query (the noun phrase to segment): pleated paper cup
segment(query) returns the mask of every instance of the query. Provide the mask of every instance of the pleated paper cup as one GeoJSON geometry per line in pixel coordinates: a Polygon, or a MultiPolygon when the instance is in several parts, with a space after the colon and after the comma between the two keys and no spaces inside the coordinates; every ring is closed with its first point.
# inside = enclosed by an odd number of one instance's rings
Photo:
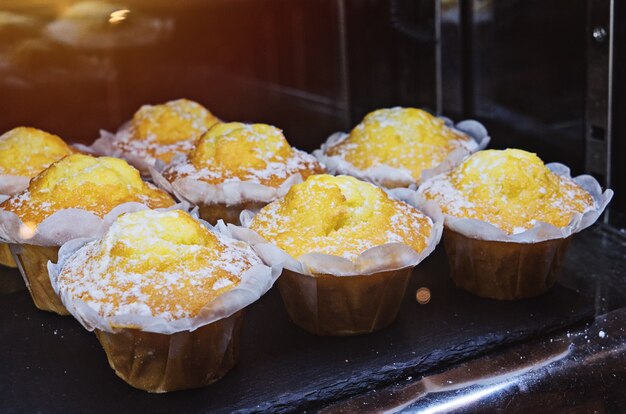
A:
{"type": "MultiPolygon", "coordinates": [[[[451,277],[457,286],[469,292],[482,297],[503,300],[515,300],[535,297],[548,291],[557,281],[570,241],[574,235],[595,223],[611,200],[614,191],[608,189],[603,192],[598,182],[590,175],[582,175],[572,179],[593,197],[594,207],[583,213],[574,214],[569,224],[563,227],[557,227],[545,222],[538,222],[531,228],[516,234],[509,234],[486,221],[445,215],[444,243],[450,266],[451,277]]],[[[418,190],[416,204],[428,214],[441,209],[434,200],[427,200],[418,190]]],[[[553,173],[570,178],[570,169],[561,164],[553,163],[546,165],[553,173]]]]}
{"type": "MultiPolygon", "coordinates": [[[[61,315],[68,315],[67,311],[51,287],[47,265],[48,261],[56,262],[60,246],[70,240],[86,237],[97,237],[105,233],[108,228],[119,215],[129,212],[144,210],[150,208],[143,204],[135,202],[128,202],[117,206],[102,218],[89,211],[81,209],[65,209],[57,211],[49,216],[36,226],[25,223],[18,216],[12,212],[0,210],[0,241],[9,243],[10,249],[35,305],[38,309],[57,313],[61,315]]],[[[189,206],[185,202],[165,209],[156,209],[162,211],[173,209],[188,210],[189,206]]]]}
{"type": "Polygon", "coordinates": [[[241,326],[243,319],[243,309],[229,316],[203,326],[193,331],[183,331],[170,334],[163,334],[128,328],[123,328],[114,333],[96,329],[95,333],[105,352],[110,366],[120,378],[133,387],[155,393],[161,393],[207,386],[217,381],[232,369],[238,360],[241,326]]]}
{"type": "Polygon", "coordinates": [[[483,240],[471,238],[446,228],[443,235],[444,244],[449,260],[450,274],[456,286],[481,297],[504,300],[514,300],[535,297],[547,292],[555,283],[561,269],[571,237],[550,240],[534,243],[519,243],[483,240]]]}
{"type": "Polygon", "coordinates": [[[243,211],[257,212],[267,204],[285,195],[292,186],[303,181],[301,174],[297,173],[290,176],[278,187],[273,187],[250,181],[232,181],[216,184],[210,184],[204,181],[189,177],[178,178],[170,182],[161,174],[166,166],[158,161],[150,170],[152,179],[157,186],[175,196],[180,200],[184,200],[199,207],[200,218],[215,226],[219,220],[238,225],[240,216],[243,211]]]}
{"type": "Polygon", "coordinates": [[[156,159],[147,153],[145,147],[141,147],[141,140],[137,144],[138,146],[137,151],[127,151],[120,148],[119,143],[128,141],[131,135],[130,121],[122,125],[116,133],[112,133],[104,130],[100,130],[100,136],[95,140],[91,146],[79,144],[75,144],[75,147],[86,153],[96,155],[104,155],[123,159],[140,171],[142,177],[149,177],[150,173],[149,169],[155,164],[156,159]]]}
{"type": "Polygon", "coordinates": [[[0,243],[0,265],[13,268],[17,267],[17,264],[16,264],[9,247],[9,244],[5,243],[0,243]]]}
{"type": "Polygon", "coordinates": [[[367,275],[358,275],[338,276],[330,274],[309,275],[285,269],[278,281],[279,290],[289,316],[294,323],[309,332],[318,335],[345,336],[371,333],[389,326],[396,318],[406,291],[413,267],[407,267],[400,269],[375,273],[367,275]]]}
{"type": "Polygon", "coordinates": [[[370,167],[364,170],[356,167],[338,155],[328,155],[326,151],[348,138],[349,134],[338,132],[330,135],[320,149],[314,151],[313,155],[325,166],[330,174],[337,175],[349,175],[359,179],[373,183],[386,189],[416,187],[426,180],[434,176],[451,170],[460,164],[466,158],[473,153],[486,148],[491,140],[486,129],[482,124],[474,120],[467,120],[454,124],[450,119],[442,117],[446,125],[472,138],[469,142],[460,146],[451,152],[439,165],[422,171],[420,178],[416,181],[408,170],[387,165],[379,165],[370,167]]]}
{"type": "Polygon", "coordinates": [[[18,267],[28,289],[34,304],[40,310],[52,312],[62,315],[69,315],[69,313],[51,286],[50,279],[48,274],[47,265],[49,261],[57,262],[59,246],[41,246],[26,244],[12,244],[10,247],[18,267]]]}
{"type": "Polygon", "coordinates": [[[69,264],[78,252],[93,243],[95,239],[77,239],[68,242],[61,247],[57,263],[48,262],[48,267],[52,287],[68,310],[86,329],[95,333],[105,352],[110,366],[121,379],[136,388],[155,393],[161,393],[207,386],[222,378],[236,363],[238,359],[241,326],[245,308],[257,300],[270,289],[280,274],[280,268],[257,264],[244,272],[238,285],[206,304],[196,316],[171,320],[159,315],[148,315],[129,312],[111,317],[101,316],[97,310],[59,286],[57,280],[64,266],[69,264]]]}
{"type": "Polygon", "coordinates": [[[443,223],[442,215],[434,216],[431,230],[425,249],[418,253],[403,243],[390,243],[370,248],[358,256],[354,261],[334,255],[311,253],[295,258],[283,250],[267,241],[247,227],[252,219],[251,212],[244,212],[241,217],[242,227],[228,224],[228,229],[235,238],[249,242],[267,265],[283,266],[283,272],[278,281],[279,290],[289,316],[295,324],[312,334],[342,336],[372,333],[388,326],[396,319],[413,269],[433,251],[441,238],[443,223]]]}

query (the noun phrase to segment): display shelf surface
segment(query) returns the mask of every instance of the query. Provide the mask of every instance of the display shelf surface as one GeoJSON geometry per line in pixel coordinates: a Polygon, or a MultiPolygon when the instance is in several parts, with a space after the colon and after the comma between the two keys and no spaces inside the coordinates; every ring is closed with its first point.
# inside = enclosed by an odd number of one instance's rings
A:
{"type": "Polygon", "coordinates": [[[546,294],[534,299],[512,302],[481,299],[455,288],[449,278],[445,254],[441,247],[415,270],[397,321],[378,333],[354,337],[317,337],[309,334],[290,323],[276,288],[248,309],[245,317],[238,365],[220,381],[208,388],[157,395],[133,389],[114,375],[94,334],[86,331],[71,317],[62,317],[35,309],[27,292],[23,290],[0,296],[0,412],[220,412],[289,411],[311,409],[377,387],[448,366],[453,363],[562,328],[590,320],[609,303],[623,306],[623,290],[606,286],[624,275],[626,249],[621,239],[610,238],[599,229],[591,229],[573,240],[561,282],[546,294]],[[432,293],[430,302],[422,306],[414,299],[418,287],[428,287],[432,293]]]}

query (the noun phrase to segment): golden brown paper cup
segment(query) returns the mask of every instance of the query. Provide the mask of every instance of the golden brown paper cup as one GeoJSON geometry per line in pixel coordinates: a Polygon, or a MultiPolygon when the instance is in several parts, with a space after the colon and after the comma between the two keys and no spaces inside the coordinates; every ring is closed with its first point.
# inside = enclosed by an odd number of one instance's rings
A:
{"type": "Polygon", "coordinates": [[[401,305],[412,270],[412,267],[402,269],[365,275],[345,276],[323,275],[310,276],[284,269],[278,281],[278,287],[290,318],[297,325],[313,334],[343,336],[370,333],[385,328],[394,321],[401,305]]]}
{"type": "Polygon", "coordinates": [[[199,210],[200,218],[208,222],[212,225],[216,225],[217,221],[220,219],[227,223],[231,223],[236,225],[240,225],[240,213],[245,210],[258,211],[269,203],[263,202],[250,201],[241,204],[229,205],[221,203],[216,204],[202,205],[199,206],[199,210]]]}
{"type": "Polygon", "coordinates": [[[240,310],[231,316],[214,322],[192,331],[186,331],[168,334],[146,332],[136,329],[126,328],[116,333],[112,333],[96,330],[95,332],[106,353],[110,365],[118,376],[131,386],[150,392],[159,393],[207,386],[222,378],[235,364],[238,358],[240,329],[244,311],[240,310]]]}
{"type": "Polygon", "coordinates": [[[4,243],[0,243],[0,265],[13,268],[17,267],[17,265],[14,260],[10,250],[9,245],[4,243]]]}
{"type": "Polygon", "coordinates": [[[69,315],[69,313],[53,289],[51,285],[47,267],[48,260],[57,263],[59,246],[38,246],[25,244],[19,245],[12,244],[10,247],[14,254],[19,269],[27,286],[36,307],[40,310],[54,312],[61,315],[69,315]]]}
{"type": "Polygon", "coordinates": [[[513,300],[534,297],[547,292],[555,283],[567,250],[571,237],[550,240],[534,243],[521,243],[481,240],[468,237],[446,228],[443,235],[444,243],[449,261],[451,276],[456,286],[481,297],[504,300],[513,300]]]}

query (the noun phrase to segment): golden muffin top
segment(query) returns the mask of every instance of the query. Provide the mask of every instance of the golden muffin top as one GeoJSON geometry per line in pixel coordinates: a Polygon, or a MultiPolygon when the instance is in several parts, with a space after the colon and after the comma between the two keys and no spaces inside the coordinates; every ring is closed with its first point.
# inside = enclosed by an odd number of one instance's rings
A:
{"type": "Polygon", "coordinates": [[[7,132],[0,136],[0,174],[18,176],[33,177],[45,169],[54,162],[66,156],[75,152],[72,148],[63,141],[60,137],[35,128],[27,127],[17,127],[7,132]]]}
{"type": "Polygon", "coordinates": [[[141,180],[139,171],[120,159],[108,157],[96,158],[88,155],[74,154],[57,161],[32,180],[27,190],[13,196],[0,205],[1,209],[14,212],[24,221],[36,225],[55,212],[63,209],[74,208],[82,209],[92,212],[102,218],[115,207],[126,202],[140,202],[151,208],[169,207],[175,202],[167,193],[141,180]]]}
{"type": "Polygon", "coordinates": [[[417,209],[403,202],[392,199],[381,189],[373,185],[349,176],[332,176],[323,174],[310,176],[305,182],[293,186],[284,198],[274,201],[262,209],[254,218],[250,227],[266,240],[278,246],[295,258],[308,253],[324,253],[354,260],[362,253],[372,247],[395,242],[403,243],[418,252],[424,250],[433,227],[432,221],[417,209]]]}
{"type": "Polygon", "coordinates": [[[129,125],[129,135],[115,144],[125,152],[161,160],[165,163],[169,163],[175,155],[191,150],[195,141],[212,126],[221,121],[200,104],[186,99],[180,99],[157,105],[144,105],[135,113],[129,125]]]}
{"type": "Polygon", "coordinates": [[[457,148],[463,146],[467,147],[474,141],[469,137],[445,125],[443,120],[419,109],[396,107],[388,109],[379,109],[368,114],[350,133],[346,139],[329,148],[325,153],[330,156],[338,156],[361,170],[383,165],[405,170],[418,182],[423,170],[434,168],[443,162],[450,153],[457,148]]]}
{"type": "Polygon", "coordinates": [[[214,184],[230,181],[250,181],[277,188],[289,177],[298,173],[304,177],[325,171],[314,157],[291,147],[280,129],[266,124],[246,124],[233,122],[215,125],[197,141],[195,149],[188,154],[187,159],[178,164],[172,164],[165,169],[163,174],[170,182],[178,178],[189,177],[214,184]]]}
{"type": "Polygon", "coordinates": [[[594,202],[590,194],[569,178],[557,175],[550,171],[536,154],[516,149],[486,150],[475,153],[456,169],[450,173],[437,176],[423,184],[419,191],[428,199],[436,200],[444,213],[457,217],[474,218],[488,222],[510,234],[516,234],[533,227],[537,221],[549,223],[557,227],[563,227],[568,225],[574,213],[583,213],[594,207],[594,202]]]}
{"type": "Polygon", "coordinates": [[[179,210],[164,212],[145,210],[121,215],[103,238],[92,243],[80,250],[64,266],[56,281],[60,289],[83,301],[104,317],[131,314],[158,316],[170,320],[197,316],[202,308],[220,295],[238,285],[244,272],[261,261],[247,244],[224,237],[209,230],[188,214],[179,210]]]}

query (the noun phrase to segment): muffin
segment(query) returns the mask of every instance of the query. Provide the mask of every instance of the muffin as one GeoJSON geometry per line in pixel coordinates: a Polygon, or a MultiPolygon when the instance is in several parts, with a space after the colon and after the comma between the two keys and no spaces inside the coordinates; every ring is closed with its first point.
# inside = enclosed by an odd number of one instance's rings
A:
{"type": "Polygon", "coordinates": [[[206,386],[218,380],[230,370],[237,360],[239,337],[244,307],[259,299],[272,285],[279,272],[265,266],[249,245],[209,229],[185,212],[178,210],[163,212],[145,210],[121,215],[102,238],[70,241],[61,248],[58,265],[49,264],[52,285],[68,309],[85,328],[96,333],[116,374],[131,386],[152,392],[164,392],[206,386]]]}
{"type": "Polygon", "coordinates": [[[246,210],[257,211],[268,203],[285,194],[292,185],[311,175],[325,171],[314,157],[290,146],[280,129],[266,124],[246,124],[233,122],[215,125],[197,141],[194,149],[165,167],[154,171],[153,176],[154,181],[180,198],[199,206],[201,217],[214,225],[220,219],[232,223],[238,223],[241,211],[246,210]]]}
{"type": "Polygon", "coordinates": [[[51,288],[46,265],[49,260],[56,261],[59,246],[69,240],[79,237],[95,237],[102,233],[116,216],[124,212],[148,208],[162,208],[174,205],[174,200],[165,192],[141,180],[139,172],[122,160],[108,157],[97,158],[80,154],[73,154],[61,159],[32,179],[27,189],[9,198],[0,205],[0,239],[9,242],[14,257],[30,291],[36,306],[40,309],[63,314],[68,314],[51,288]]]}
{"type": "Polygon", "coordinates": [[[451,169],[472,152],[485,148],[490,140],[484,127],[476,121],[464,121],[453,127],[450,121],[430,115],[428,112],[414,108],[395,107],[371,112],[349,134],[335,133],[313,154],[334,174],[346,174],[375,183],[386,188],[408,187],[412,185],[418,185],[429,177],[451,169]]]}
{"type": "MultiPolygon", "coordinates": [[[[22,191],[28,187],[29,180],[54,162],[75,151],[59,137],[35,128],[25,127],[17,127],[0,136],[0,202],[12,195],[22,191]]],[[[7,244],[0,242],[0,265],[17,267],[12,257],[7,244]]]]}
{"type": "Polygon", "coordinates": [[[441,235],[442,224],[439,220],[435,222],[411,205],[391,198],[381,188],[348,176],[315,175],[292,187],[284,197],[269,204],[253,217],[246,230],[232,226],[237,237],[249,240],[266,263],[284,265],[284,270],[277,284],[289,315],[295,323],[309,332],[320,335],[352,335],[372,332],[384,328],[394,320],[400,307],[412,269],[434,249],[441,235]]]}
{"type": "Polygon", "coordinates": [[[479,296],[496,299],[509,300],[533,297],[546,292],[555,282],[571,236],[594,223],[612,198],[612,190],[602,191],[596,180],[589,176],[570,177],[569,168],[557,163],[545,165],[535,154],[516,149],[482,151],[474,154],[451,172],[434,177],[423,184],[418,191],[419,203],[425,211],[440,209],[445,217],[444,243],[450,263],[451,275],[456,285],[479,296]]]}
{"type": "Polygon", "coordinates": [[[157,105],[144,105],[135,113],[130,121],[125,124],[114,134],[101,130],[101,137],[89,148],[97,153],[125,159],[145,175],[149,175],[149,167],[153,166],[157,160],[167,164],[177,155],[186,153],[194,148],[194,142],[212,126],[221,121],[200,104],[186,99],[180,99],[157,105]]]}

